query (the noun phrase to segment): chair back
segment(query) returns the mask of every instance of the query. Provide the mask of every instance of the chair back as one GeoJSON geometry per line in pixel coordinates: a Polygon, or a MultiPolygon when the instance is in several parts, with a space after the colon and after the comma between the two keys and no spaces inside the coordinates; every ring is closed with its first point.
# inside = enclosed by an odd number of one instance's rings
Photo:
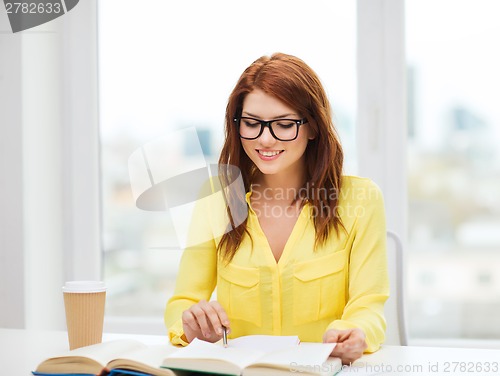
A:
{"type": "Polygon", "coordinates": [[[407,346],[407,336],[405,319],[403,289],[403,271],[404,259],[403,248],[401,240],[397,234],[391,231],[387,231],[387,248],[388,270],[390,285],[390,295],[385,305],[384,309],[385,317],[387,322],[386,339],[384,344],[389,345],[398,345],[407,346]]]}

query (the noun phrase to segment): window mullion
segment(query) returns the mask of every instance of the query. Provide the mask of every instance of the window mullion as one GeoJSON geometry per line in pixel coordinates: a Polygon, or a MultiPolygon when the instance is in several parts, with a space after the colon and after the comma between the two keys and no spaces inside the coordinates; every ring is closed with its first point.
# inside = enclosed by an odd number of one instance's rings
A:
{"type": "Polygon", "coordinates": [[[406,244],[406,209],[407,203],[406,182],[406,98],[404,32],[404,2],[399,0],[357,0],[357,35],[358,93],[357,143],[359,174],[371,178],[381,187],[385,198],[388,228],[396,232],[406,244]]]}

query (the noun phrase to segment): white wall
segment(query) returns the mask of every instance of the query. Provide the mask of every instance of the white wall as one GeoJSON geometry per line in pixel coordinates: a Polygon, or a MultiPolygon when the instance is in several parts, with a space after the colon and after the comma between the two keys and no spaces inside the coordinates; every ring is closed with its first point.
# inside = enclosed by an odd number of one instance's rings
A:
{"type": "Polygon", "coordinates": [[[0,327],[7,327],[20,328],[24,326],[24,304],[23,293],[24,289],[23,218],[22,165],[23,161],[22,128],[21,73],[21,36],[9,34],[10,28],[6,12],[0,12],[0,299],[2,310],[0,310],[0,327]]]}
{"type": "Polygon", "coordinates": [[[0,65],[0,131],[0,188],[1,192],[0,233],[0,298],[2,302],[0,327],[23,327],[37,329],[63,329],[65,324],[61,287],[66,279],[100,279],[99,200],[99,160],[97,110],[96,17],[96,1],[86,1],[80,3],[66,15],[38,27],[15,34],[11,33],[6,14],[2,13],[0,20],[0,53],[2,57],[0,65]]]}

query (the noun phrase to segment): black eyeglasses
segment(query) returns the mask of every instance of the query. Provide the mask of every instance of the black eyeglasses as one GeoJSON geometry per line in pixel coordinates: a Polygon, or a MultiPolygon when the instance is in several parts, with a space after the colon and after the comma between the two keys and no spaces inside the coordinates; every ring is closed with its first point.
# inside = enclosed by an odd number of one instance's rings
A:
{"type": "Polygon", "coordinates": [[[268,127],[272,136],[279,141],[291,141],[297,138],[300,126],[307,123],[306,117],[300,120],[292,119],[278,119],[267,121],[257,119],[249,117],[236,117],[232,120],[237,124],[240,138],[251,140],[259,138],[263,132],[265,127],[268,127]]]}

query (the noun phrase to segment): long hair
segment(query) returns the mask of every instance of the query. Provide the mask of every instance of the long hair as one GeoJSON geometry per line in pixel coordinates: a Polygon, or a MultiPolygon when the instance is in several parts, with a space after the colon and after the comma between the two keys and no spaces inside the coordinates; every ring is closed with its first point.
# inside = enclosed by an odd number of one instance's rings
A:
{"type": "MultiPolygon", "coordinates": [[[[281,101],[307,119],[314,138],[309,141],[305,152],[306,174],[306,183],[300,190],[307,193],[302,198],[312,206],[313,218],[316,234],[315,246],[324,243],[331,234],[333,228],[338,234],[339,228],[343,226],[337,210],[340,193],[343,162],[343,153],[339,138],[333,123],[331,107],[322,84],[313,70],[299,58],[281,53],[276,53],[271,56],[263,56],[252,63],[242,74],[229,97],[225,117],[225,140],[219,160],[219,166],[233,165],[240,169],[245,191],[249,191],[258,171],[256,167],[243,149],[234,118],[241,116],[243,104],[246,95],[254,90],[259,89],[281,101]]],[[[231,262],[245,234],[248,234],[246,220],[222,236],[218,246],[218,252],[226,262],[231,262]]],[[[227,199],[242,201],[241,196],[227,199]]]]}

